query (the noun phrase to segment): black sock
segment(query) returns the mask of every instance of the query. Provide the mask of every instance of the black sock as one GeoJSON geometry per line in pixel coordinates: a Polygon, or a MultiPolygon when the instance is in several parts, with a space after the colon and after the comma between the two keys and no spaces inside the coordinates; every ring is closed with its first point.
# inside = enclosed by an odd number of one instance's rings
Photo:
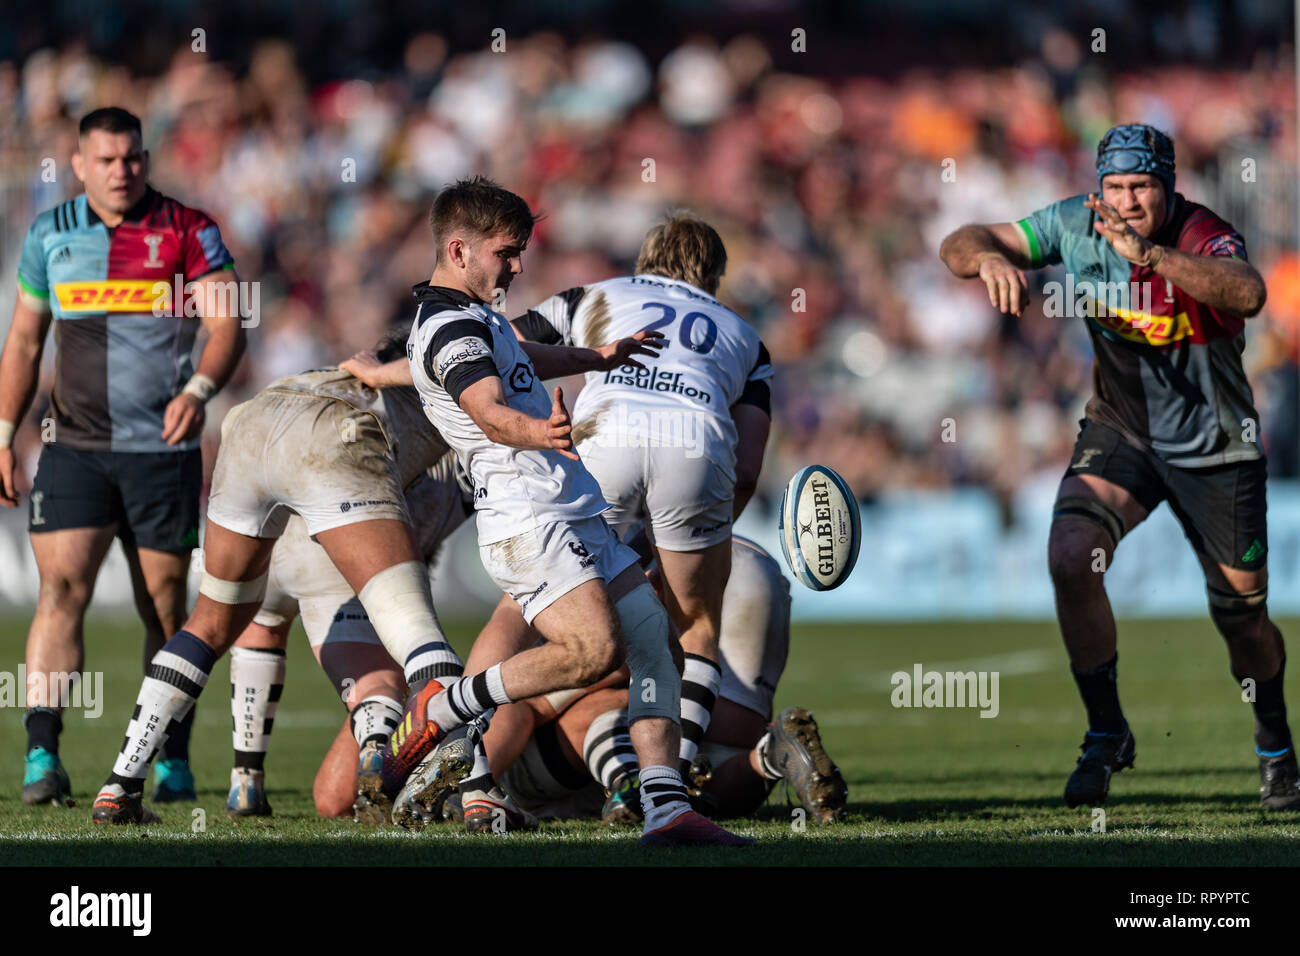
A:
{"type": "Polygon", "coordinates": [[[1117,654],[1110,661],[1085,671],[1071,670],[1088,714],[1090,733],[1108,735],[1118,734],[1124,731],[1126,724],[1119,702],[1117,687],[1117,654]]]}
{"type": "Polygon", "coordinates": [[[50,708],[41,706],[27,709],[24,715],[24,724],[28,737],[27,752],[38,746],[53,754],[58,754],[59,735],[62,730],[62,721],[59,712],[50,708]]]}
{"type": "Polygon", "coordinates": [[[162,759],[177,759],[188,760],[189,743],[196,710],[194,705],[183,719],[176,724],[162,746],[162,759]]]}
{"type": "Polygon", "coordinates": [[[249,752],[236,750],[234,754],[233,766],[237,769],[241,769],[261,771],[264,770],[264,761],[266,754],[264,751],[249,752]]]}
{"type": "Polygon", "coordinates": [[[1256,682],[1253,706],[1256,719],[1255,742],[1257,750],[1262,754],[1275,754],[1291,747],[1292,739],[1287,720],[1283,689],[1285,666],[1284,657],[1277,673],[1272,679],[1256,682]]]}

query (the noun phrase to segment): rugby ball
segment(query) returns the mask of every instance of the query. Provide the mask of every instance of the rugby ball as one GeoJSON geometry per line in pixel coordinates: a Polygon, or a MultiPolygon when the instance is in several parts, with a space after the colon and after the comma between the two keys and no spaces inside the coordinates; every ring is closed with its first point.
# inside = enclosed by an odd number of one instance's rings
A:
{"type": "Polygon", "coordinates": [[[848,578],[857,560],[861,540],[860,517],[855,497],[844,479],[829,467],[813,465],[801,469],[786,486],[780,509],[781,546],[788,566],[798,581],[813,590],[824,591],[836,588],[848,578]]]}

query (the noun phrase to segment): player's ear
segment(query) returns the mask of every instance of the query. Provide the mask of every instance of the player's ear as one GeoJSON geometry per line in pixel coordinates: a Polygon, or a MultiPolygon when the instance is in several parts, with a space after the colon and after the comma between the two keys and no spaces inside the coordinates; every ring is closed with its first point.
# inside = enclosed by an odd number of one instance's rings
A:
{"type": "Polygon", "coordinates": [[[78,180],[84,183],[85,179],[85,168],[83,156],[79,149],[71,155],[71,167],[78,180]]]}
{"type": "Polygon", "coordinates": [[[447,241],[445,248],[445,252],[450,263],[459,268],[465,268],[468,258],[466,245],[462,239],[454,237],[447,241]]]}

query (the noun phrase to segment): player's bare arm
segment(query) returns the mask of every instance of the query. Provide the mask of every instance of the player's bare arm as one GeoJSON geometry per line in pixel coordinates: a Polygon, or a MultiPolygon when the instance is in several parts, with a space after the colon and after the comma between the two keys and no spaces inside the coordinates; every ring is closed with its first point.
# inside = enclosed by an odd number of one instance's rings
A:
{"type": "Polygon", "coordinates": [[[1021,314],[1029,293],[1023,270],[1031,266],[1029,250],[1025,237],[1014,223],[1005,222],[985,225],[973,224],[963,226],[945,238],[940,249],[940,258],[958,278],[979,278],[985,282],[991,305],[1005,313],[1021,314]]]}
{"type": "Polygon", "coordinates": [[[37,385],[44,342],[52,319],[52,314],[46,301],[20,289],[9,331],[0,360],[0,506],[13,508],[18,504],[18,494],[15,482],[15,461],[11,445],[13,434],[27,412],[37,385]]]}
{"type": "Polygon", "coordinates": [[[238,310],[237,297],[225,294],[208,295],[208,290],[214,283],[226,288],[226,282],[239,282],[233,270],[218,270],[196,280],[195,294],[205,312],[207,303],[217,303],[213,314],[201,314],[201,320],[208,337],[196,372],[181,392],[170,401],[164,411],[163,439],[172,445],[194,438],[202,431],[205,419],[205,403],[229,381],[246,347],[246,336],[238,310]]]}
{"type": "Polygon", "coordinates": [[[733,517],[738,519],[757,487],[771,424],[770,416],[756,405],[746,403],[734,405],[731,411],[738,435],[735,473],[736,477],[733,510],[733,517]]]}
{"type": "Polygon", "coordinates": [[[348,372],[369,387],[377,389],[400,386],[410,386],[414,385],[408,360],[404,357],[388,362],[381,362],[374,350],[364,350],[339,364],[340,370],[348,372]]]}
{"type": "Polygon", "coordinates": [[[490,441],[525,450],[541,450],[552,449],[575,461],[581,460],[572,450],[572,424],[559,387],[554,388],[552,413],[549,419],[534,418],[507,405],[501,378],[490,375],[470,385],[461,394],[459,404],[490,441]]]}
{"type": "Polygon", "coordinates": [[[666,342],[662,333],[652,330],[644,330],[600,348],[582,348],[534,343],[521,339],[521,346],[533,364],[537,375],[543,379],[595,371],[604,371],[626,365],[638,368],[646,367],[634,357],[640,355],[657,356],[666,342]]]}
{"type": "Polygon", "coordinates": [[[1157,244],[1142,236],[1122,218],[1116,208],[1091,192],[1083,205],[1099,215],[1094,227],[1122,257],[1137,265],[1148,267],[1205,305],[1249,317],[1258,314],[1266,301],[1266,286],[1258,271],[1247,261],[1226,256],[1198,255],[1157,244]]]}

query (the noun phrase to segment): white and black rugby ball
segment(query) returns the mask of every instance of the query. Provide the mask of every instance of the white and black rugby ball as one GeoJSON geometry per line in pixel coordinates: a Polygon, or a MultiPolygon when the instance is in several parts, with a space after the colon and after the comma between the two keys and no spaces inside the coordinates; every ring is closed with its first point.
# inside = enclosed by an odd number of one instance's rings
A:
{"type": "Polygon", "coordinates": [[[786,486],[780,509],[781,545],[787,564],[798,581],[811,589],[821,591],[835,589],[848,578],[857,560],[861,541],[860,515],[854,495],[845,480],[829,467],[813,465],[801,469],[786,486]]]}

